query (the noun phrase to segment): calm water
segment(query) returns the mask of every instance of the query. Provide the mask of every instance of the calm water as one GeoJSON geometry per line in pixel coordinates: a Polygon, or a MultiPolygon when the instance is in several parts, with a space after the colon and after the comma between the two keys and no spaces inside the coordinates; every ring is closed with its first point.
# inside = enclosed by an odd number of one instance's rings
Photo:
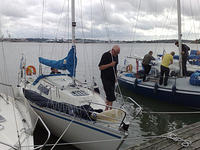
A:
{"type": "MultiPolygon", "coordinates": [[[[0,50],[1,50],[0,57],[1,62],[0,71],[1,72],[0,77],[1,77],[0,81],[16,85],[17,83],[20,59],[22,55],[26,56],[26,65],[35,65],[38,71],[38,56],[54,59],[59,59],[65,57],[71,45],[69,44],[36,43],[14,43],[7,42],[1,43],[0,50]]],[[[143,142],[145,137],[155,135],[159,135],[198,121],[200,120],[198,115],[175,115],[159,114],[155,115],[149,114],[142,114],[135,120],[131,124],[129,130],[130,134],[129,136],[130,140],[126,140],[125,147],[138,143],[143,142]]],[[[77,79],[83,81],[88,80],[86,81],[91,82],[93,77],[94,77],[101,90],[101,94],[104,96],[100,79],[100,73],[97,67],[102,54],[113,46],[109,44],[77,44],[77,55],[78,59],[77,72],[77,79]]],[[[121,48],[121,52],[119,56],[120,61],[118,66],[122,66],[124,57],[132,55],[143,56],[151,49],[154,53],[154,57],[158,53],[162,53],[163,49],[169,52],[173,50],[178,54],[178,50],[173,43],[171,44],[119,44],[121,48]]],[[[159,102],[152,99],[148,99],[131,93],[125,89],[121,89],[123,94],[131,97],[139,103],[143,107],[144,111],[190,111],[186,108],[180,107],[159,102]]],[[[35,132],[35,140],[36,144],[40,144],[46,138],[45,134],[40,126],[38,126],[35,132]]],[[[72,150],[77,149],[71,146],[70,146],[57,146],[55,150],[67,149],[72,150]]],[[[199,45],[188,44],[193,49],[197,49],[199,45]]],[[[50,142],[50,143],[54,143],[56,141],[56,137],[52,136],[50,142]]],[[[50,72],[50,68],[44,68],[44,72],[48,73],[50,72]]],[[[1,92],[6,92],[4,88],[1,87],[1,92]]]]}

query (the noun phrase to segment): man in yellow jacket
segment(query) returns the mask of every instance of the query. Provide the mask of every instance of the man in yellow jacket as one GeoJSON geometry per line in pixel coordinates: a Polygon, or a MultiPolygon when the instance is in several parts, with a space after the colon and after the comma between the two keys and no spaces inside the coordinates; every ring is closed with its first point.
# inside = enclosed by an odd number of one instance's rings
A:
{"type": "Polygon", "coordinates": [[[169,67],[170,64],[173,64],[173,57],[175,54],[176,53],[172,51],[170,54],[165,54],[162,58],[162,63],[160,68],[161,72],[159,83],[159,85],[162,85],[163,83],[163,76],[164,78],[164,86],[167,86],[167,83],[169,75],[170,70],[169,67]],[[164,76],[165,74],[165,78],[164,76]]]}

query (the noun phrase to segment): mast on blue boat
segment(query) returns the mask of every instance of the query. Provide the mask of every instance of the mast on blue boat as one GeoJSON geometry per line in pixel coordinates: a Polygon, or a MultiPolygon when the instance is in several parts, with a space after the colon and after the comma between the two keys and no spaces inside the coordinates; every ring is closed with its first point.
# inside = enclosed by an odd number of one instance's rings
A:
{"type": "Polygon", "coordinates": [[[181,56],[182,48],[182,44],[181,37],[182,39],[181,26],[181,7],[180,0],[177,0],[177,9],[178,23],[178,35],[179,49],[179,60],[180,74],[181,78],[183,76],[182,69],[182,54],[181,56]]]}
{"type": "MultiPolygon", "coordinates": [[[[75,38],[75,29],[76,25],[75,18],[75,1],[73,0],[71,0],[71,10],[72,24],[72,47],[74,47],[74,52],[75,50],[74,55],[74,61],[75,61],[76,53],[75,38]]],[[[72,79],[73,77],[73,82],[75,85],[75,73],[73,73],[72,79]]],[[[75,67],[75,62],[74,63],[74,69],[75,67]]],[[[75,69],[74,70],[75,72],[75,69]]]]}

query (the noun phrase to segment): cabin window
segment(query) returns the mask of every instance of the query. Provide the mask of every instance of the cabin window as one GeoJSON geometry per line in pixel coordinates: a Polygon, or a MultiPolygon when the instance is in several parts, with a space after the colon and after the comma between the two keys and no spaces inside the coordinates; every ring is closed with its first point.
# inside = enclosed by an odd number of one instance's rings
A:
{"type": "Polygon", "coordinates": [[[42,93],[46,94],[47,96],[49,93],[49,89],[43,85],[41,83],[38,87],[38,90],[42,93]]]}

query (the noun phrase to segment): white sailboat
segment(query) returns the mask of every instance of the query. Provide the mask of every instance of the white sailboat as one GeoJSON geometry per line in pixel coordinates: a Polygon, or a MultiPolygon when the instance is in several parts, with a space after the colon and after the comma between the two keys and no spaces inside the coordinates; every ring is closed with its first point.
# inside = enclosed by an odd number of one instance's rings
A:
{"type": "MultiPolygon", "coordinates": [[[[10,149],[17,150],[26,150],[41,149],[44,147],[50,136],[50,133],[45,143],[40,146],[35,147],[34,144],[34,140],[33,133],[35,129],[38,119],[42,119],[29,107],[24,102],[16,100],[15,98],[8,96],[2,93],[0,93],[0,149],[3,150],[12,150],[10,149]]],[[[11,85],[3,84],[5,83],[0,83],[1,86],[7,86],[12,88],[11,85]]],[[[47,128],[46,128],[48,132],[49,132],[47,128]]]]}
{"type": "MultiPolygon", "coordinates": [[[[81,83],[75,79],[76,65],[77,60],[76,56],[75,35],[75,28],[76,24],[75,19],[75,1],[72,0],[72,47],[68,54],[68,56],[61,60],[57,61],[53,61],[42,58],[39,58],[40,63],[51,67],[57,69],[68,70],[70,74],[52,74],[46,75],[40,74],[40,76],[35,79],[31,76],[35,71],[34,66],[22,67],[22,75],[21,82],[16,89],[18,92],[18,98],[27,100],[32,108],[39,114],[54,135],[61,138],[65,141],[70,143],[83,150],[100,150],[105,149],[114,150],[119,149],[124,140],[128,135],[128,129],[129,125],[127,112],[123,106],[115,107],[111,110],[105,112],[105,103],[103,98],[97,93],[84,84],[81,83]],[[23,72],[27,72],[25,76],[23,76],[23,72]]],[[[140,113],[141,107],[132,100],[133,104],[131,105],[135,110],[134,118],[140,113]]]]}
{"type": "MultiPolygon", "coordinates": [[[[28,150],[41,149],[44,147],[48,140],[50,136],[50,132],[41,119],[35,112],[32,108],[31,109],[27,103],[27,102],[21,100],[17,100],[15,96],[13,86],[9,84],[8,84],[6,72],[7,67],[5,62],[6,62],[4,55],[3,56],[3,58],[1,64],[1,78],[0,86],[1,90],[0,97],[0,150],[28,150]],[[38,120],[40,120],[42,124],[43,125],[44,125],[48,133],[47,140],[39,146],[34,147],[34,131],[38,120]],[[3,82],[7,81],[7,83],[3,82]],[[2,69],[4,67],[5,67],[3,70],[2,69]],[[12,96],[7,96],[10,95],[12,96]]],[[[3,37],[1,33],[1,28],[0,26],[1,48],[3,55],[4,54],[3,39],[3,37]]]]}
{"type": "MultiPolygon", "coordinates": [[[[154,75],[150,77],[148,82],[143,82],[139,75],[137,71],[138,67],[135,71],[135,75],[130,68],[130,67],[119,75],[119,84],[124,87],[130,90],[131,92],[157,100],[170,103],[184,106],[192,108],[199,109],[200,107],[200,102],[199,98],[200,94],[200,88],[199,73],[194,74],[190,77],[182,77],[181,75],[173,77],[169,77],[167,86],[157,84],[159,83],[159,79],[158,68],[156,70],[152,65],[152,75],[154,75]]],[[[182,49],[181,42],[181,17],[180,0],[177,0],[178,24],[178,31],[179,51],[179,56],[181,56],[181,47],[182,49]]],[[[179,72],[182,73],[182,66],[180,65],[179,67],[179,72]]],[[[180,63],[181,65],[181,57],[179,57],[179,65],[180,63]]],[[[194,65],[192,68],[194,72],[195,68],[196,69],[194,65]]],[[[140,58],[139,58],[135,58],[133,59],[140,60],[140,58]]],[[[160,61],[162,60],[158,60],[158,62],[160,61]]],[[[160,65],[156,67],[160,67],[160,65]]],[[[136,66],[139,67],[139,65],[136,66]]]]}

